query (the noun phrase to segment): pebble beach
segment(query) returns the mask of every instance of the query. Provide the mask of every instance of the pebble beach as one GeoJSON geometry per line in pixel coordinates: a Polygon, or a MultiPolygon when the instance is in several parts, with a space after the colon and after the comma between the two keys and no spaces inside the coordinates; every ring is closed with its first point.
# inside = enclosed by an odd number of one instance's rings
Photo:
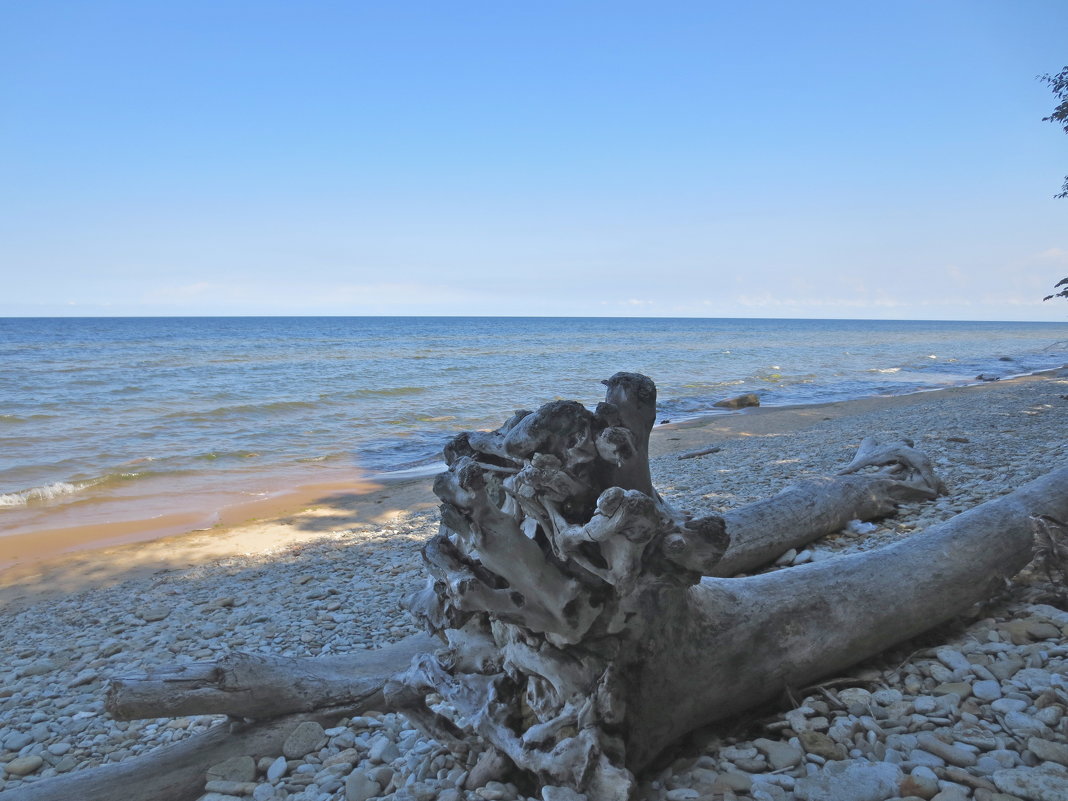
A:
{"type": "MultiPolygon", "coordinates": [[[[94,552],[78,554],[82,580],[73,585],[43,577],[8,588],[0,619],[0,792],[130,758],[206,730],[221,719],[212,716],[117,722],[102,709],[108,677],[135,674],[156,665],[211,660],[233,650],[310,657],[376,648],[419,632],[399,603],[425,580],[418,548],[438,527],[424,482],[412,495],[394,494],[390,515],[319,516],[317,525],[272,538],[270,547],[236,547],[189,564],[163,564],[122,573],[123,555],[166,546],[166,540],[101,555],[100,580],[84,569],[94,552]]],[[[640,784],[641,799],[771,801],[916,801],[1050,801],[1068,798],[1068,616],[1063,597],[1039,571],[1025,571],[995,600],[940,628],[742,720],[697,734],[640,784]]],[[[903,506],[894,517],[848,528],[781,557],[773,570],[888,545],[1067,464],[1068,370],[968,387],[789,409],[763,409],[656,428],[651,463],[655,485],[670,502],[696,513],[719,512],[768,497],[796,479],[833,473],[845,465],[864,436],[905,436],[930,458],[949,491],[935,502],[903,506]]],[[[469,781],[480,754],[475,742],[465,754],[451,753],[394,713],[340,719],[331,727],[301,724],[277,754],[252,754],[217,765],[206,774],[202,801],[366,801],[373,798],[394,801],[582,801],[566,788],[541,788],[535,796],[506,781],[469,781]]]]}

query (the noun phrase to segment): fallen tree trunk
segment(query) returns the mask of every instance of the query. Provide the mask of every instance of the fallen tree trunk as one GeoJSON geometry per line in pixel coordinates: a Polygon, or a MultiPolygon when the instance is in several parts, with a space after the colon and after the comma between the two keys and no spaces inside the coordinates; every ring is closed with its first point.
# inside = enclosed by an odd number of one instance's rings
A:
{"type": "Polygon", "coordinates": [[[734,576],[768,564],[789,549],[807,544],[820,537],[841,530],[852,520],[873,520],[891,515],[902,502],[931,500],[946,491],[925,455],[914,449],[911,440],[883,443],[870,437],[863,440],[852,462],[836,476],[807,480],[790,486],[771,498],[728,511],[723,516],[730,542],[724,556],[706,575],[718,577],[734,576]],[[888,472],[877,476],[855,474],[866,467],[888,468],[888,472]]]}
{"type": "Polygon", "coordinates": [[[218,661],[158,667],[146,674],[113,678],[109,684],[104,707],[115,719],[122,720],[207,714],[224,714],[236,717],[263,719],[337,706],[367,710],[381,710],[385,703],[381,690],[387,678],[406,667],[414,656],[435,648],[438,642],[426,635],[416,635],[379,649],[342,655],[312,658],[243,653],[231,654],[218,661]]]}
{"type": "MultiPolygon", "coordinates": [[[[417,644],[409,668],[378,687],[345,678],[345,670],[359,670],[360,657],[310,669],[303,661],[248,660],[178,674],[181,699],[167,698],[174,673],[116,683],[108,706],[123,716],[215,712],[268,715],[342,698],[380,699],[384,709],[401,710],[447,746],[459,730],[475,734],[545,783],[571,786],[601,801],[628,799],[637,774],[679,736],[767,700],[781,691],[846,667],[966,610],[1031,559],[1031,514],[1068,518],[1068,468],[892,547],[747,578],[716,578],[721,573],[745,570],[853,520],[888,515],[899,501],[934,497],[942,488],[926,460],[906,443],[865,442],[846,475],[815,481],[727,515],[693,519],[669,505],[653,490],[648,467],[648,437],[655,414],[655,386],[636,374],[618,374],[608,381],[607,400],[592,413],[577,403],[555,402],[533,413],[519,412],[498,431],[462,434],[445,451],[450,467],[434,484],[442,503],[442,531],[423,548],[431,579],[409,604],[442,647],[434,651],[417,644]],[[263,686],[279,689],[275,699],[260,692],[263,686]]],[[[391,671],[406,659],[399,648],[378,665],[391,671]]]]}
{"type": "Polygon", "coordinates": [[[1030,562],[1034,554],[1033,514],[1068,520],[1068,468],[1059,469],[1014,491],[895,544],[874,550],[740,579],[705,578],[698,586],[657,600],[658,607],[672,606],[685,616],[685,626],[651,626],[636,682],[643,689],[634,695],[629,711],[641,725],[628,740],[628,763],[640,770],[663,746],[699,726],[730,717],[747,708],[778,696],[785,688],[803,686],[867,658],[949,620],[1003,588],[1007,580],[1030,562]]]}
{"type": "Polygon", "coordinates": [[[206,771],[210,766],[236,756],[280,754],[285,739],[303,721],[314,721],[326,726],[344,717],[359,714],[364,707],[323,709],[313,713],[290,715],[252,723],[222,722],[205,732],[159,748],[147,754],[121,762],[78,771],[5,790],[3,794],[4,801],[175,801],[191,801],[204,793],[206,771]]]}

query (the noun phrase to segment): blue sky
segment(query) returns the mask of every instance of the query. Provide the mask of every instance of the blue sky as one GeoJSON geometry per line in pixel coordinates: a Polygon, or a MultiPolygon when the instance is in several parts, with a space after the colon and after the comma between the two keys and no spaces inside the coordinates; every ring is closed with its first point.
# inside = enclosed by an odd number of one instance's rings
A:
{"type": "Polygon", "coordinates": [[[0,315],[341,314],[463,314],[1066,320],[1068,304],[1039,301],[1068,270],[1068,200],[1053,200],[1068,170],[1068,136],[1042,119],[1056,102],[1036,76],[1068,65],[1068,3],[929,0],[892,2],[390,2],[133,2],[0,2],[0,315]]]}

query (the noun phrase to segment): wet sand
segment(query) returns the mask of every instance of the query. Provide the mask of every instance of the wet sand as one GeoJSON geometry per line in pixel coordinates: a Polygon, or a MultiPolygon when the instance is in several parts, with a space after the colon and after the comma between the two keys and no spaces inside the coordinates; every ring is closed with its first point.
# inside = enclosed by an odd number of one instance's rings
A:
{"type": "Polygon", "coordinates": [[[153,538],[138,524],[88,527],[0,538],[0,606],[55,593],[64,594],[98,586],[105,586],[144,574],[181,569],[239,555],[272,553],[313,541],[339,529],[383,524],[437,506],[429,478],[389,482],[367,481],[304,487],[294,494],[227,510],[234,522],[223,521],[212,528],[153,538]]]}

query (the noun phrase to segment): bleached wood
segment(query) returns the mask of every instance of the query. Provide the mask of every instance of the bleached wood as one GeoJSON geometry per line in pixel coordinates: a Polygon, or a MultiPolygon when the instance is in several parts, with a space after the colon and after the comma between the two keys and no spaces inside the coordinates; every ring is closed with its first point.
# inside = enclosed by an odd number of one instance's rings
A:
{"type": "Polygon", "coordinates": [[[357,709],[332,708],[247,724],[223,722],[202,733],[121,762],[73,772],[8,789],[3,792],[3,801],[193,801],[204,793],[207,768],[235,756],[279,756],[285,740],[302,721],[315,721],[328,727],[341,718],[359,713],[357,709]]]}
{"type": "Polygon", "coordinates": [[[628,764],[639,770],[666,744],[694,728],[728,717],[773,698],[788,686],[802,686],[843,669],[955,617],[1003,588],[1006,581],[1032,560],[1034,540],[1030,518],[1035,513],[1068,520],[1068,466],[1030,482],[1010,494],[988,502],[890,546],[746,578],[706,578],[697,586],[657,600],[657,609],[673,608],[685,625],[650,627],[640,671],[628,711],[636,724],[628,743],[628,764]]]}
{"type": "MultiPolygon", "coordinates": [[[[746,570],[854,520],[889,515],[901,501],[934,498],[941,486],[924,458],[906,443],[869,443],[848,469],[851,474],[809,482],[729,515],[693,519],[668,504],[651,486],[647,441],[655,418],[655,386],[643,375],[620,373],[606,381],[606,400],[592,413],[567,402],[552,403],[497,432],[463,436],[445,451],[451,470],[437,480],[435,490],[445,503],[442,530],[425,552],[433,578],[411,604],[429,627],[449,639],[450,648],[416,659],[401,683],[409,688],[406,704],[428,693],[445,698],[453,711],[418,710],[419,721],[432,733],[460,727],[476,733],[519,766],[548,782],[571,786],[600,799],[625,799],[633,787],[633,774],[681,733],[718,717],[722,702],[692,704],[695,683],[709,684],[736,706],[749,704],[746,694],[736,695],[735,673],[781,672],[789,660],[773,666],[762,661],[761,653],[735,654],[729,671],[713,672],[711,681],[700,663],[700,648],[683,644],[688,640],[716,650],[711,640],[733,620],[760,619],[728,603],[706,609],[719,595],[697,585],[703,575],[746,570]],[[482,467],[504,456],[519,469],[503,477],[482,467]],[[658,719],[682,707],[683,726],[674,728],[658,719]],[[558,623],[569,616],[583,623],[564,632],[558,623]],[[687,665],[685,670],[664,671],[662,662],[687,665]],[[549,567],[549,581],[530,581],[549,567]],[[495,645],[500,658],[487,657],[495,645]]],[[[782,617],[765,605],[759,607],[769,629],[779,625],[782,617]]]]}
{"type": "Polygon", "coordinates": [[[115,719],[122,720],[203,714],[221,714],[254,719],[263,719],[335,706],[380,710],[382,704],[381,689],[388,676],[405,669],[414,655],[434,649],[436,643],[430,636],[420,634],[379,649],[325,657],[287,657],[236,652],[218,661],[157,667],[147,673],[111,678],[104,706],[115,719]]]}

